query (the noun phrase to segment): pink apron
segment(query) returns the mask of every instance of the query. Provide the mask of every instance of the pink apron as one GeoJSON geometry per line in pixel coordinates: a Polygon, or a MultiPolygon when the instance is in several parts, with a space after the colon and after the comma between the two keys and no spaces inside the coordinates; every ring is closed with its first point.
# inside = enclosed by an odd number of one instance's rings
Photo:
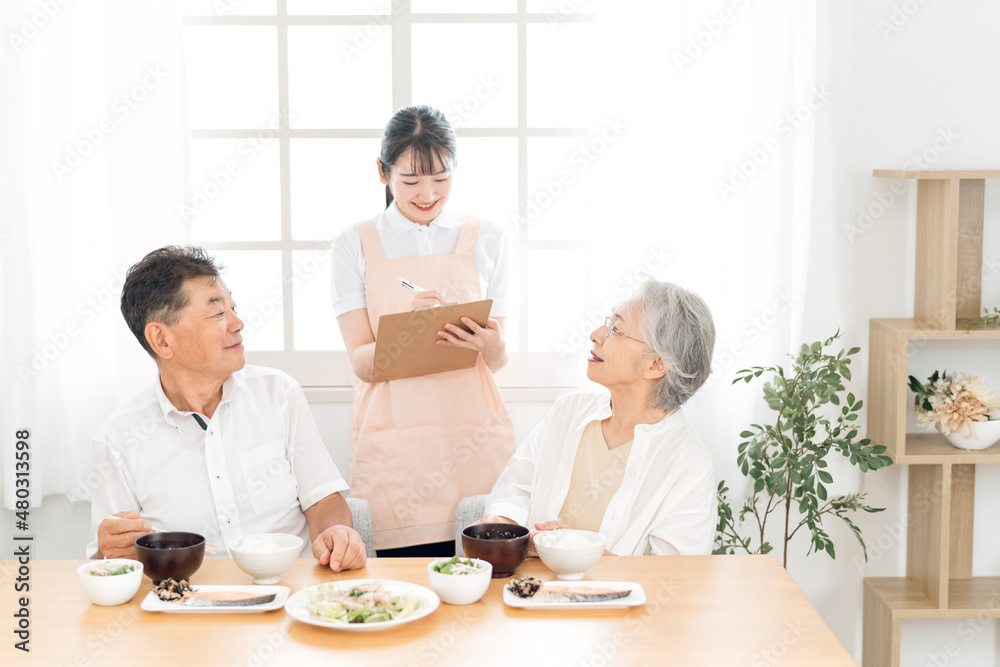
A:
{"type": "MultiPolygon", "coordinates": [[[[489,492],[515,450],[512,422],[490,370],[480,355],[474,368],[374,384],[355,379],[351,458],[351,492],[371,502],[374,518],[374,545],[378,550],[454,539],[456,506],[460,498],[489,492]]],[[[386,259],[373,221],[356,224],[366,261],[365,298],[372,329],[377,337],[379,316],[408,311],[414,294],[398,284],[401,276],[428,290],[441,289],[451,301],[468,302],[483,298],[473,252],[480,224],[466,217],[461,224],[455,254],[386,259]]]]}

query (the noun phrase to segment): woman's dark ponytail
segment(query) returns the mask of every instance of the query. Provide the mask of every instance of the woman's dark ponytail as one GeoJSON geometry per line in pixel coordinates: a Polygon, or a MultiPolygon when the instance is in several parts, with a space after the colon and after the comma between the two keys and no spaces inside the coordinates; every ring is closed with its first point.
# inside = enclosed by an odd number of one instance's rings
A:
{"type": "MultiPolygon", "coordinates": [[[[443,165],[448,158],[453,169],[455,165],[457,142],[453,128],[441,111],[425,105],[406,107],[396,112],[387,124],[383,132],[380,155],[383,174],[387,177],[401,154],[411,148],[412,169],[418,174],[433,174],[436,165],[443,165]]],[[[390,187],[386,185],[386,208],[392,203],[393,199],[390,187]]]]}

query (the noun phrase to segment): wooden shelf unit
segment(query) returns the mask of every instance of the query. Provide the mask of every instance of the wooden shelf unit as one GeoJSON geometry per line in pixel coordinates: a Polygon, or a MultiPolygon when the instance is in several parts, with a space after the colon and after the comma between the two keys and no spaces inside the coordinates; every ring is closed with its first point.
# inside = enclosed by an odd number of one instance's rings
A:
{"type": "Polygon", "coordinates": [[[907,369],[909,350],[914,343],[939,340],[975,341],[990,340],[1000,341],[1000,328],[981,330],[961,330],[962,322],[952,322],[949,329],[930,329],[930,321],[908,318],[872,319],[869,326],[868,437],[887,447],[895,462],[899,464],[958,462],[972,462],[969,456],[977,456],[975,463],[1000,462],[990,457],[1000,456],[1000,444],[983,452],[970,452],[952,447],[942,436],[931,433],[924,434],[906,433],[906,416],[913,406],[908,394],[907,369]],[[911,458],[919,453],[919,459],[911,458]]]}
{"type": "Polygon", "coordinates": [[[979,452],[953,448],[944,437],[934,433],[906,433],[906,417],[913,404],[907,392],[908,359],[911,348],[925,341],[1000,340],[1000,328],[964,331],[965,320],[977,318],[981,311],[981,292],[985,178],[1000,178],[1000,170],[928,171],[874,170],[875,177],[917,179],[917,231],[914,318],[871,319],[870,326],[868,398],[868,437],[887,448],[896,463],[909,465],[906,523],[906,577],[870,577],[864,579],[864,613],[863,667],[897,667],[900,663],[900,623],[903,618],[945,618],[1000,617],[1000,577],[972,577],[972,565],[975,465],[1000,463],[1000,444],[979,452]]]}

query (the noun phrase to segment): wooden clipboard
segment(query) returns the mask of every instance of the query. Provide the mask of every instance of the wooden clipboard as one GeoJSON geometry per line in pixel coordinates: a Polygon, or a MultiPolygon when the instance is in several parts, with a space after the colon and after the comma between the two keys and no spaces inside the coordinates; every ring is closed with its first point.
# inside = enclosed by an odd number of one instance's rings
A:
{"type": "Polygon", "coordinates": [[[461,318],[466,316],[484,328],[487,324],[493,301],[489,299],[475,302],[442,305],[381,316],[379,320],[373,368],[372,382],[382,382],[426,375],[434,373],[470,368],[475,365],[479,352],[472,350],[435,344],[439,337],[437,333],[447,322],[462,327],[461,318]]]}

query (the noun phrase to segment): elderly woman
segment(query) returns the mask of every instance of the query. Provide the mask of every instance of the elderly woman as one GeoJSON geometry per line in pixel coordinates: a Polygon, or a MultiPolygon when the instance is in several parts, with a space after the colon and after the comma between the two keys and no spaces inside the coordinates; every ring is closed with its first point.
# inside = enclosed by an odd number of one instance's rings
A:
{"type": "Polygon", "coordinates": [[[715,332],[711,313],[702,298],[671,283],[649,282],[627,300],[590,336],[594,346],[588,362],[587,377],[605,388],[596,392],[577,392],[560,398],[540,425],[536,426],[505,468],[487,500],[485,522],[520,523],[539,531],[574,527],[599,532],[606,537],[610,554],[622,555],[710,554],[714,540],[716,489],[710,455],[685,421],[679,408],[709,377],[715,332]]]}

